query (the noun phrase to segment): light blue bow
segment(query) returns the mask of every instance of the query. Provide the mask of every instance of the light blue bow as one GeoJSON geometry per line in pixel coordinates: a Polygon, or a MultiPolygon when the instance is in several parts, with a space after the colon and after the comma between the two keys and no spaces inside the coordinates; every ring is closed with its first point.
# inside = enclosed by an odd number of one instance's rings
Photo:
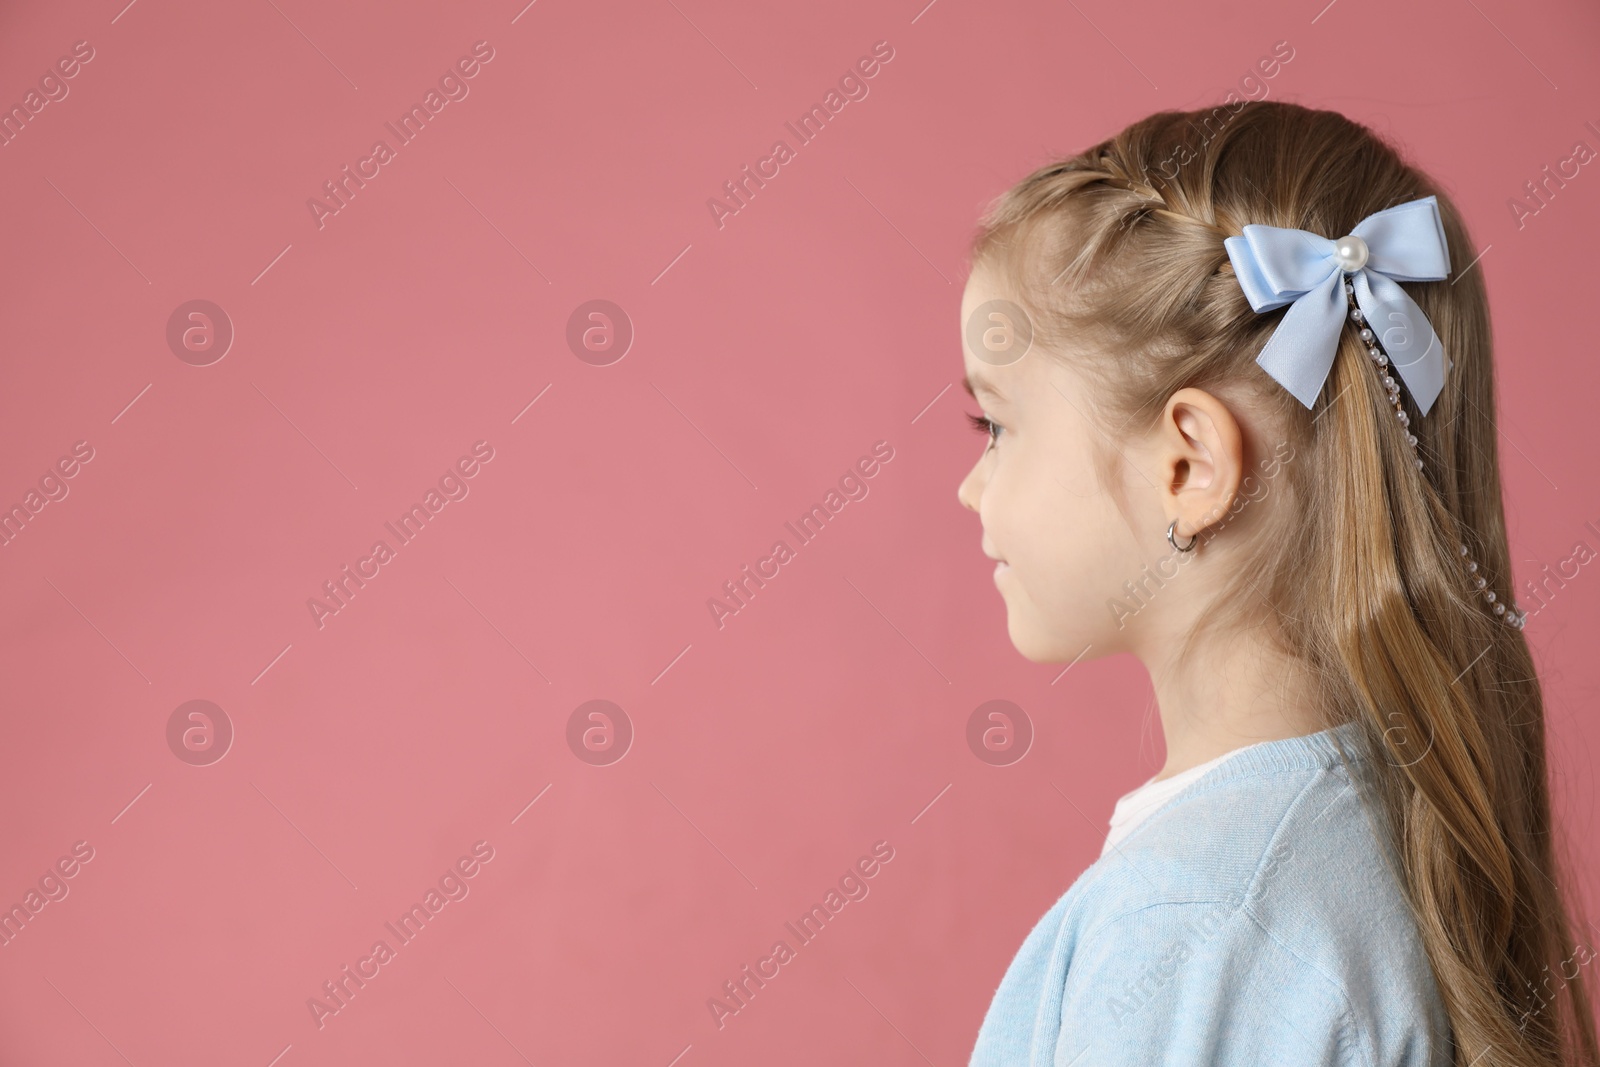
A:
{"type": "Polygon", "coordinates": [[[1341,278],[1349,274],[1359,309],[1423,414],[1428,412],[1442,388],[1447,356],[1429,321],[1397,281],[1443,280],[1450,273],[1449,254],[1435,196],[1428,196],[1376,212],[1359,222],[1350,233],[1366,243],[1367,257],[1340,258],[1336,241],[1304,230],[1253,224],[1243,226],[1243,236],[1227,237],[1224,243],[1242,289],[1256,313],[1291,305],[1256,362],[1310,409],[1334,363],[1340,332],[1349,316],[1341,278]]]}

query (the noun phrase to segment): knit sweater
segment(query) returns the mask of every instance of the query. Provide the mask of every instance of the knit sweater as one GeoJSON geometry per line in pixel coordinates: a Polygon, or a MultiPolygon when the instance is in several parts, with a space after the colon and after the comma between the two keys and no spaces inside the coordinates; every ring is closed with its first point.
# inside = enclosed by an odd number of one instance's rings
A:
{"type": "Polygon", "coordinates": [[[1403,895],[1392,850],[1365,810],[1350,773],[1369,781],[1371,756],[1364,754],[1359,724],[1349,723],[1319,733],[1249,746],[1198,778],[1083,872],[1034,927],[1007,968],[980,1028],[969,1067],[1291,1067],[1448,1067],[1451,1061],[1450,1027],[1418,932],[1403,895]]]}

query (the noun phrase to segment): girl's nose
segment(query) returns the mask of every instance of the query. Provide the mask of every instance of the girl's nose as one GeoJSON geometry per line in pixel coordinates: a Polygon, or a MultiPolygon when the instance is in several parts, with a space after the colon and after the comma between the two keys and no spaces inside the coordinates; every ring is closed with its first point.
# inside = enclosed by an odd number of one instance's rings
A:
{"type": "Polygon", "coordinates": [[[979,483],[979,471],[981,461],[972,468],[959,485],[957,494],[959,503],[970,511],[977,512],[982,489],[979,483]]]}

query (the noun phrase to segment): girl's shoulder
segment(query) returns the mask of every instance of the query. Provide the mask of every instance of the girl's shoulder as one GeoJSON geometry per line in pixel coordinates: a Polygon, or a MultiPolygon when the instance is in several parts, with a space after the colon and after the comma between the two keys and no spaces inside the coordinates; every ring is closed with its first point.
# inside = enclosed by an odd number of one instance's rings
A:
{"type": "Polygon", "coordinates": [[[1113,1023],[1131,1043],[1194,1027],[1218,1041],[1224,1033],[1250,1032],[1264,1046],[1302,1034],[1335,1062],[1448,1063],[1448,1023],[1388,840],[1362,796],[1362,763],[1297,766],[1228,761],[1191,785],[1083,873],[1062,912],[1057,944],[1064,950],[1063,1019],[1086,1009],[1113,1023]]]}
{"type": "Polygon", "coordinates": [[[1450,1062],[1448,1021],[1388,849],[1360,797],[1366,771],[1359,756],[1346,764],[1325,746],[1325,736],[1256,745],[1227,760],[1187,787],[1089,867],[1040,920],[1009,967],[982,1028],[972,1063],[1075,1062],[1106,1064],[1190,1063],[1273,1064],[1288,1062],[1439,1067],[1450,1062]]]}
{"type": "Polygon", "coordinates": [[[1333,890],[1326,876],[1299,881],[1295,872],[1326,871],[1329,863],[1371,879],[1373,866],[1387,864],[1389,850],[1362,800],[1363,763],[1296,766],[1251,759],[1254,749],[1236,755],[1182,790],[1091,865],[1073,888],[1082,920],[1107,921],[1127,912],[1163,904],[1261,901],[1274,886],[1321,892],[1333,890]]]}

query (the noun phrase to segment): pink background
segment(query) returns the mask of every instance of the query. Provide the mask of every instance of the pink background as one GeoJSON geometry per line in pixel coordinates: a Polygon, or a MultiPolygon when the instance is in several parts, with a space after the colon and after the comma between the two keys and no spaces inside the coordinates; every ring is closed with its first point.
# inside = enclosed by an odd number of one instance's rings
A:
{"type": "MultiPolygon", "coordinates": [[[[1033,923],[1097,853],[1112,802],[1161,765],[1148,681],[1130,659],[1036,666],[1017,655],[957,483],[981,446],[962,424],[958,313],[966,244],[982,204],[1031,169],[1159,108],[1213,105],[1283,39],[1295,55],[1266,84],[1272,97],[1338,108],[1392,136],[1452,192],[1481,246],[1499,340],[1504,463],[1518,586],[1600,538],[1600,480],[1583,429],[1600,382],[1591,327],[1600,171],[1590,164],[1520,227],[1507,202],[1600,125],[1600,11],[1586,2],[1132,4],[742,4],[710,0],[584,5],[552,0],[419,4],[99,0],[8,5],[0,21],[0,102],[17,102],[80,39],[95,55],[0,153],[6,224],[0,506],[16,504],[81,440],[94,456],[0,553],[4,698],[0,904],[17,903],[78,840],[95,853],[0,954],[0,1062],[98,1065],[964,1063],[1002,970],[1033,923]],[[880,440],[894,451],[855,500],[720,630],[705,605],[880,440]],[[495,851],[456,900],[319,1029],[307,1004],[479,840],[495,851]],[[895,851],[853,902],[719,1030],[706,1005],[880,840],[895,851]],[[468,87],[319,229],[305,203],[376,140],[480,39],[495,50],[468,87]],[[495,458],[320,629],[306,604],[481,439],[495,458]],[[1019,703],[1037,733],[1020,762],[992,767],[967,747],[968,717],[991,698],[1019,703]],[[620,304],[636,332],[624,359],[595,367],[567,348],[568,317],[593,298],[620,304]],[[237,334],[223,359],[195,367],[168,347],[167,319],[194,298],[221,305],[237,334]],[[635,734],[623,760],[585,764],[565,740],[573,709],[598,697],[622,706],[635,734]],[[167,744],[173,710],[197,698],[220,706],[236,734],[220,762],[191,766],[167,744]],[[881,40],[894,55],[810,145],[784,129],[881,40]],[[781,137],[797,155],[720,230],[705,203],[781,137]]],[[[1547,688],[1559,809],[1571,837],[1593,841],[1600,581],[1586,566],[1528,624],[1547,688]]]]}

